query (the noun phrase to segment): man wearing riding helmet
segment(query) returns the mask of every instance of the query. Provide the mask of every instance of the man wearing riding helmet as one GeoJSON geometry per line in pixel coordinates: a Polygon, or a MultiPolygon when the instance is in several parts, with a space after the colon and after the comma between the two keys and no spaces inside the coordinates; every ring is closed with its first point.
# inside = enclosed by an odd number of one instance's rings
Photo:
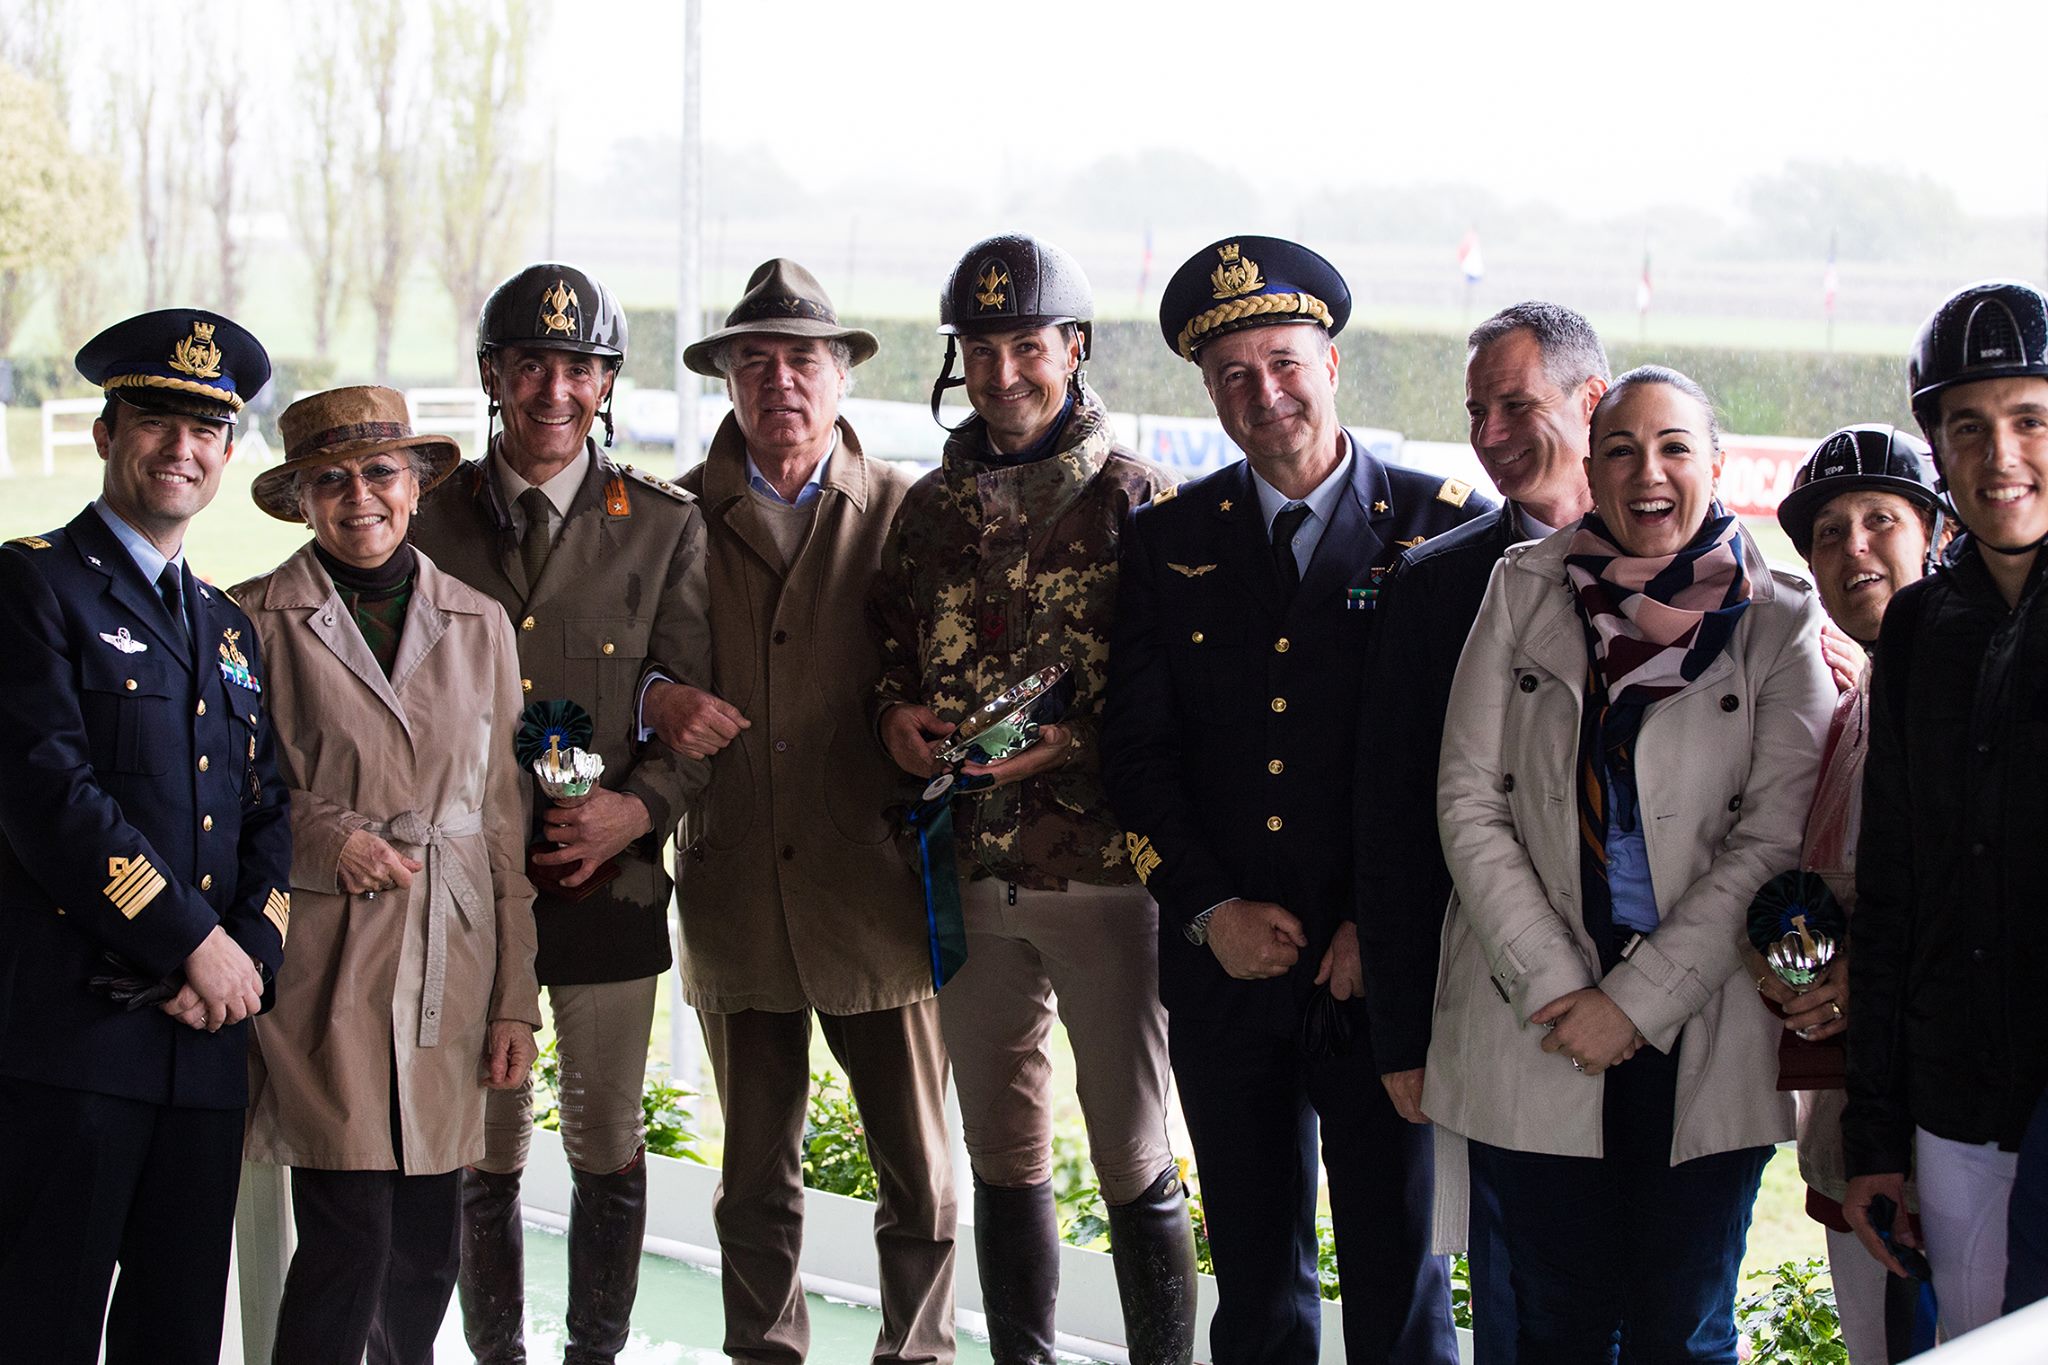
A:
{"type": "MultiPolygon", "coordinates": [[[[529,703],[572,702],[591,717],[593,736],[581,746],[605,760],[599,787],[581,805],[556,807],[539,797],[528,871],[536,884],[537,976],[549,992],[559,1056],[563,1144],[572,1172],[566,1361],[579,1365],[612,1361],[627,1339],[645,1216],[642,1086],[658,976],[671,962],[666,920],[671,888],[661,846],[708,782],[708,765],[647,739],[639,704],[651,673],[708,687],[710,678],[704,523],[693,498],[663,479],[614,464],[589,436],[600,417],[611,440],[610,395],[627,343],[626,317],[608,288],[575,266],[541,262],[513,274],[487,299],[478,322],[478,374],[501,428],[482,457],[466,462],[421,504],[410,534],[442,568],[502,603],[516,630],[523,689],[529,703]]],[[[519,1183],[531,1127],[530,1089],[493,1093],[487,1108],[485,1161],[465,1173],[460,1293],[468,1342],[480,1365],[525,1361],[519,1183]]]]}
{"type": "Polygon", "coordinates": [[[2048,599],[2042,592],[2048,536],[2048,298],[2029,284],[1995,280],[1963,288],[1940,305],[1919,331],[1907,369],[1911,400],[1964,531],[1943,570],[1899,591],[1884,615],[1873,683],[1852,954],[1844,1215],[1868,1250],[1896,1274],[1901,1267],[1871,1225],[1874,1196],[1900,1203],[1908,1170],[1918,1186],[1920,1233],[1894,1231],[1900,1242],[1925,1244],[1949,1337],[1998,1317],[2006,1286],[2007,1216],[2022,1139],[2047,1140],[2038,1111],[2048,1079],[2048,922],[2038,903],[2048,879],[2048,794],[2039,777],[2047,766],[2048,599]]]}
{"type": "MultiPolygon", "coordinates": [[[[1922,577],[1936,561],[1952,524],[1935,487],[1927,444],[1886,424],[1866,424],[1835,431],[1817,445],[1778,507],[1777,519],[1807,563],[1834,626],[1869,650],[1875,650],[1886,607],[1900,589],[1922,577]]],[[[1799,1091],[1799,1163],[1809,1215],[1827,1229],[1830,1265],[1851,1365],[1886,1361],[1886,1284],[1911,1295],[1912,1283],[1889,1276],[1859,1248],[1841,1209],[1845,1192],[1841,1124],[1845,1093],[1839,1087],[1799,1091]]],[[[1832,720],[1802,849],[1801,868],[1821,875],[1845,909],[1854,912],[1856,861],[1869,723],[1869,666],[1840,697],[1832,720]]],[[[1809,992],[1796,994],[1745,944],[1744,955],[1759,992],[1777,1006],[1787,1028],[1814,1042],[1836,1037],[1848,1028],[1850,936],[1809,992]]]]}
{"type": "Polygon", "coordinates": [[[893,759],[918,779],[940,777],[943,740],[985,701],[1038,670],[1064,663],[1075,686],[1070,706],[1031,749],[995,764],[968,764],[951,800],[967,957],[938,995],[974,1175],[977,1258],[994,1359],[1007,1365],[1051,1365],[1058,1275],[1058,1224],[1051,1181],[1049,1051],[1055,997],[1071,1040],[1091,1154],[1105,1201],[1131,1359],[1139,1365],[1190,1360],[1196,1284],[1188,1210],[1165,1126],[1168,1065],[1156,965],[1157,909],[1144,890],[1101,784],[1098,740],[1123,524],[1134,507],[1171,494],[1167,476],[1116,445],[1106,410],[1081,373],[1091,337],[1092,295],[1080,265],[1053,244],[1011,233],[973,245],[956,265],[939,301],[949,357],[932,399],[962,383],[975,413],[949,434],[940,467],[912,488],[898,514],[871,604],[884,649],[877,728],[893,759]],[[950,379],[955,348],[964,356],[965,379],[950,379]]]}

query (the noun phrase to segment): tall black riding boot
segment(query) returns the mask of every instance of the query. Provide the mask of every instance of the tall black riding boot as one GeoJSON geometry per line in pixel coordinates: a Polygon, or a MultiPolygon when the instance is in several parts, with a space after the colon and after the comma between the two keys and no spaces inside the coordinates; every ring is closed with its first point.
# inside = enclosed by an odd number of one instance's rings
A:
{"type": "Polygon", "coordinates": [[[519,1173],[498,1174],[470,1167],[462,1173],[461,1192],[462,1235],[458,1287],[465,1338],[477,1365],[525,1365],[523,1247],[519,1173]]]}
{"type": "Polygon", "coordinates": [[[1117,1278],[1131,1365],[1190,1365],[1197,1319],[1195,1248],[1187,1201],[1176,1167],[1169,1167],[1135,1201],[1107,1207],[1113,1262],[1117,1278]]]}
{"type": "Polygon", "coordinates": [[[622,1171],[597,1175],[572,1168],[572,1199],[568,1238],[569,1276],[565,1365],[611,1365],[627,1341],[635,1296],[646,1218],[646,1169],[644,1150],[622,1171]]]}
{"type": "Polygon", "coordinates": [[[983,1306],[995,1365],[1053,1365],[1056,1305],[1059,1282],[1058,1233],[1055,1201],[1050,1180],[1019,1189],[991,1186],[974,1179],[975,1241],[983,1306]]]}

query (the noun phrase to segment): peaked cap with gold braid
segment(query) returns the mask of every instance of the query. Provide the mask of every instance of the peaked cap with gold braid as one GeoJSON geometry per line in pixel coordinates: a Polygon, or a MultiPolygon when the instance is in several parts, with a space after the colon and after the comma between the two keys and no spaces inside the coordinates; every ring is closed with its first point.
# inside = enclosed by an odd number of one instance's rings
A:
{"type": "Polygon", "coordinates": [[[84,378],[133,406],[232,424],[243,406],[267,384],[272,369],[265,349],[246,329],[218,314],[199,309],[173,308],[136,315],[106,328],[83,346],[73,361],[84,378]]]}
{"type": "Polygon", "coordinates": [[[1238,236],[1217,241],[1194,255],[1175,272],[1163,292],[1160,313],[1162,331],[1169,346],[1184,359],[1194,362],[1199,347],[1218,336],[1255,326],[1303,322],[1318,324],[1334,337],[1347,323],[1351,308],[1350,290],[1334,266],[1318,253],[1288,240],[1261,236],[1238,236]]]}

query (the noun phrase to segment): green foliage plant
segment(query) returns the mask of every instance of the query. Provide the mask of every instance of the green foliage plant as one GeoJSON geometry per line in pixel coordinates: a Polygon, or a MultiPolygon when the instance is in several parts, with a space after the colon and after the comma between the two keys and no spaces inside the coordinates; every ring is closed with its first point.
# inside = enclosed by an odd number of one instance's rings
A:
{"type": "Polygon", "coordinates": [[[1842,1340],[1834,1292],[1827,1280],[1827,1265],[1820,1257],[1784,1262],[1773,1269],[1752,1273],[1748,1279],[1768,1282],[1762,1290],[1739,1300],[1735,1312],[1738,1328],[1750,1347],[1750,1359],[1760,1365],[1848,1365],[1849,1356],[1842,1340]]]}
{"type": "Polygon", "coordinates": [[[803,1143],[802,1169],[804,1185],[819,1191],[864,1199],[876,1198],[878,1183],[857,1109],[840,1078],[828,1072],[813,1072],[803,1143]]]}

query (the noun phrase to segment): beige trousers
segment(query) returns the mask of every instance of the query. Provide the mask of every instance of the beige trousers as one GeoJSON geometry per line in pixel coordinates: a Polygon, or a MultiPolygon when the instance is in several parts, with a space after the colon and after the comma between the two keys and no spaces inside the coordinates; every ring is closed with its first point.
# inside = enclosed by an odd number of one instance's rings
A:
{"type": "MultiPolygon", "coordinates": [[[[557,1044],[560,1094],[560,1131],[569,1165],[590,1174],[609,1174],[623,1169],[637,1157],[644,1139],[644,1112],[641,1101],[658,978],[648,977],[625,981],[547,987],[557,1044]]],[[[533,1117],[531,1077],[517,1090],[489,1092],[485,1117],[485,1155],[478,1168],[503,1175],[521,1171],[526,1163],[533,1117]]]]}
{"type": "Polygon", "coordinates": [[[1157,991],[1157,907],[1140,887],[1105,887],[1073,882],[1065,892],[1038,891],[986,878],[962,886],[968,959],[939,995],[941,1021],[961,1106],[964,1138],[975,1174],[983,1183],[1011,1189],[1036,1185],[1051,1177],[1052,1113],[1048,1045],[1055,1009],[1071,1040],[1090,1155],[1106,1203],[1126,1203],[1140,1195],[1172,1162],[1165,1115],[1169,1081],[1165,1015],[1157,991]]]}
{"type": "MultiPolygon", "coordinates": [[[[946,1365],[954,1359],[953,1289],[956,1209],[943,1106],[948,1069],[934,1000],[850,1016],[816,1015],[817,1026],[848,1077],[878,1182],[875,1236],[879,1261],[882,1322],[872,1358],[883,1365],[946,1365]]],[[[720,1243],[726,1356],[734,1361],[796,1365],[808,1352],[811,1335],[797,1266],[802,1236],[802,1146],[810,1084],[811,1011],[699,1014],[726,1124],[722,1177],[713,1210],[720,1243]]]]}

